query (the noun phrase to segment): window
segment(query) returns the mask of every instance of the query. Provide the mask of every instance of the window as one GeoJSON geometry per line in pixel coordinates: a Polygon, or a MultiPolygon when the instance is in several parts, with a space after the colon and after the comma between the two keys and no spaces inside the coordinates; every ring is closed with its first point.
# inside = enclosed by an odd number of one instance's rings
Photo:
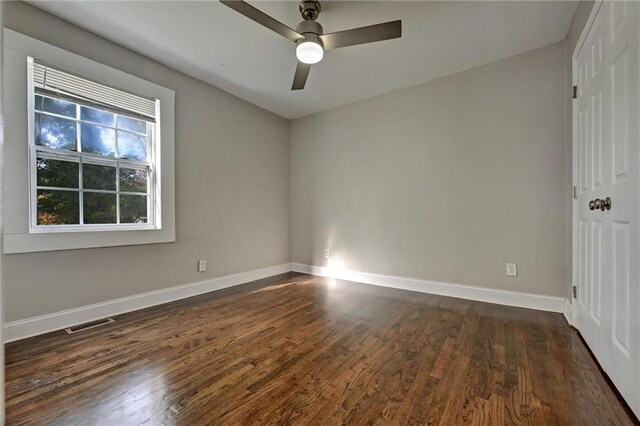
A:
{"type": "Polygon", "coordinates": [[[45,64],[32,57],[28,58],[30,74],[29,113],[32,126],[29,139],[30,183],[30,232],[93,231],[156,228],[159,224],[160,195],[156,183],[160,178],[157,163],[156,119],[159,101],[130,93],[45,64]]]}
{"type": "MultiPolygon", "coordinates": [[[[170,243],[176,241],[175,209],[175,91],[144,78],[154,71],[130,63],[129,73],[5,28],[3,32],[3,66],[2,73],[4,104],[4,151],[3,176],[4,222],[2,250],[5,254],[149,244],[170,243]]],[[[107,56],[95,51],[96,56],[109,60],[107,56]]]]}

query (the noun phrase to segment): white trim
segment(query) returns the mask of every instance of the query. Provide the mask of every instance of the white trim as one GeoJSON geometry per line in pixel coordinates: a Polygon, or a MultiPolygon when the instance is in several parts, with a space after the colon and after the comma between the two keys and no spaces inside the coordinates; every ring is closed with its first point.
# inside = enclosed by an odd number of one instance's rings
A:
{"type": "MultiPolygon", "coordinates": [[[[1,80],[0,82],[0,176],[3,176],[4,150],[4,108],[3,104],[6,100],[5,93],[1,80]]],[[[4,346],[0,344],[0,425],[5,425],[4,381],[4,346]]],[[[2,257],[0,254],[0,343],[5,335],[4,330],[2,326],[4,322],[4,286],[2,268],[2,257]]],[[[4,212],[3,208],[4,190],[4,181],[0,185],[0,244],[2,240],[1,232],[4,226],[4,212]]],[[[0,28],[2,27],[3,19],[2,5],[0,5],[0,28]]],[[[4,73],[2,54],[0,52],[0,70],[4,73]]],[[[1,31],[0,30],[0,47],[4,42],[1,31]]]]}
{"type": "Polygon", "coordinates": [[[483,302],[561,313],[567,317],[567,305],[572,308],[566,299],[558,297],[493,289],[450,283],[430,281],[345,270],[335,270],[325,267],[313,266],[297,263],[279,265],[182,285],[57,312],[40,316],[6,323],[4,327],[5,343],[28,338],[82,323],[146,308],[242,284],[292,271],[374,285],[483,302]]]}
{"type": "Polygon", "coordinates": [[[573,326],[574,323],[573,318],[573,313],[572,304],[570,299],[565,299],[564,304],[564,309],[563,313],[565,318],[568,323],[568,324],[573,326]]]}
{"type": "Polygon", "coordinates": [[[14,341],[58,330],[82,323],[137,310],[210,292],[289,272],[291,268],[289,263],[250,271],[249,271],[145,293],[94,304],[31,318],[5,323],[4,343],[14,341]]]}
{"type": "Polygon", "coordinates": [[[431,281],[400,277],[383,275],[340,269],[307,265],[298,263],[291,263],[292,271],[374,285],[464,299],[532,309],[560,313],[564,312],[565,298],[559,297],[486,288],[451,283],[431,281]]]}

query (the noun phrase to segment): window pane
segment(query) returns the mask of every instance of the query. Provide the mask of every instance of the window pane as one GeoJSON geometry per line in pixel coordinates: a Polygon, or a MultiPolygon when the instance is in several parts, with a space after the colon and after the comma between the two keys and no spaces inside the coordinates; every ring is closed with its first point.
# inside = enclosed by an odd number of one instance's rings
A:
{"type": "Polygon", "coordinates": [[[105,224],[116,223],[116,195],[108,193],[99,193],[83,192],[83,201],[84,223],[87,224],[105,224]]]}
{"type": "Polygon", "coordinates": [[[35,100],[34,104],[35,110],[41,111],[43,108],[43,103],[44,99],[43,97],[39,95],[35,95],[35,100]]]}
{"type": "Polygon", "coordinates": [[[81,119],[92,122],[109,126],[114,126],[115,114],[109,112],[91,108],[86,107],[82,106],[81,109],[81,119]]]}
{"type": "Polygon", "coordinates": [[[40,186],[56,187],[71,188],[78,188],[79,176],[79,164],[75,162],[64,161],[41,158],[37,158],[37,185],[40,186]]]}
{"type": "Polygon", "coordinates": [[[139,133],[146,134],[147,132],[147,123],[144,121],[138,120],[124,116],[119,115],[117,118],[117,128],[132,131],[139,133]]]}
{"type": "Polygon", "coordinates": [[[119,157],[125,159],[129,159],[143,161],[147,161],[147,138],[143,136],[121,131],[118,131],[118,147],[119,157]]]}
{"type": "Polygon", "coordinates": [[[44,225],[79,224],[79,193],[72,191],[62,191],[38,190],[37,195],[37,225],[44,225]]]}
{"type": "Polygon", "coordinates": [[[129,192],[138,192],[147,193],[147,170],[141,170],[124,168],[120,168],[120,191],[129,192]]]}
{"type": "Polygon", "coordinates": [[[116,190],[116,168],[108,166],[88,164],[84,163],[83,166],[83,187],[87,189],[116,190]]]}
{"type": "Polygon", "coordinates": [[[136,195],[120,194],[120,223],[147,223],[147,197],[142,195],[136,195]]]}
{"type": "Polygon", "coordinates": [[[77,136],[76,131],[76,122],[61,118],[46,115],[39,113],[35,113],[35,141],[36,145],[47,146],[52,148],[76,151],[77,136]]]}
{"type": "Polygon", "coordinates": [[[112,157],[115,156],[115,130],[100,126],[83,123],[81,126],[81,139],[82,151],[99,155],[112,157]]]}
{"type": "Polygon", "coordinates": [[[76,118],[76,104],[65,100],[59,99],[55,99],[36,95],[35,100],[35,110],[43,110],[55,114],[67,116],[72,118],[76,118]]]}

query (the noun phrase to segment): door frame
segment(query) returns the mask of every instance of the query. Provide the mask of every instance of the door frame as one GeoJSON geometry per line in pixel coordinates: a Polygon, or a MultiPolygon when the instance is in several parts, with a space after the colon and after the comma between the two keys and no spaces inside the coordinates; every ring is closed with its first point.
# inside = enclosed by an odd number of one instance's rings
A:
{"type": "MultiPolygon", "coordinates": [[[[2,271],[1,265],[2,261],[2,256],[0,253],[0,424],[4,424],[5,418],[5,408],[4,403],[5,399],[4,374],[5,365],[4,360],[4,343],[5,339],[4,326],[4,305],[2,271]]],[[[4,128],[3,105],[4,103],[2,79],[0,79],[0,245],[2,244],[3,224],[4,217],[2,200],[4,196],[3,163],[4,157],[4,128]]],[[[2,35],[3,27],[3,10],[4,6],[0,0],[0,74],[2,74],[4,44],[2,35]]]]}
{"type": "MultiPolygon", "coordinates": [[[[576,305],[577,301],[573,294],[573,287],[577,288],[578,258],[578,210],[577,199],[572,195],[572,249],[571,293],[570,297],[571,301],[571,325],[579,330],[576,305]]],[[[605,0],[596,0],[577,42],[571,57],[571,81],[572,87],[577,86],[577,66],[576,61],[577,55],[583,45],[597,15],[605,0]]],[[[577,116],[577,99],[572,97],[571,102],[572,138],[572,171],[572,194],[574,190],[578,185],[577,166],[578,139],[577,116]]]]}

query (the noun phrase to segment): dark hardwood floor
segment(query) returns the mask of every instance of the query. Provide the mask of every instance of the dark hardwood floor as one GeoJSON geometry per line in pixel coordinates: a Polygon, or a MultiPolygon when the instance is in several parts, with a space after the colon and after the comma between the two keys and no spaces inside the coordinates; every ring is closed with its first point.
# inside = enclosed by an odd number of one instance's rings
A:
{"type": "Polygon", "coordinates": [[[611,390],[579,338],[560,315],[520,309],[294,274],[269,283],[254,283],[116,317],[113,324],[69,336],[62,331],[6,345],[6,414],[8,424],[185,425],[271,424],[430,424],[455,425],[462,424],[591,425],[630,424],[634,422],[611,390]]]}

